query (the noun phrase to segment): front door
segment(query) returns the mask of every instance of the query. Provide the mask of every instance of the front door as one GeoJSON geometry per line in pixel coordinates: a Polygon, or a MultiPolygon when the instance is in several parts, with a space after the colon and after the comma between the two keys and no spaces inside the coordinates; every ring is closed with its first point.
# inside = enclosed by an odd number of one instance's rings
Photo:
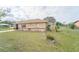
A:
{"type": "Polygon", "coordinates": [[[18,29],[18,24],[16,24],[16,29],[18,29]]]}

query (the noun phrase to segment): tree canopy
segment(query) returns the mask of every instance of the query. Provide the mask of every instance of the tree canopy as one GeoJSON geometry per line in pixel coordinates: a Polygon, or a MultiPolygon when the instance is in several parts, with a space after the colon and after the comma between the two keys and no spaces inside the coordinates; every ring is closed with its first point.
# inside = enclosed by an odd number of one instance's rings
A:
{"type": "Polygon", "coordinates": [[[11,11],[9,8],[0,8],[0,20],[1,22],[1,18],[6,16],[10,16],[9,15],[11,11]]]}
{"type": "Polygon", "coordinates": [[[2,9],[0,9],[0,18],[6,16],[6,14],[4,10],[2,9]]]}
{"type": "Polygon", "coordinates": [[[68,25],[69,28],[74,29],[75,27],[74,22],[70,23],[68,25]]]}
{"type": "Polygon", "coordinates": [[[49,21],[47,22],[55,23],[56,21],[57,20],[53,17],[47,17],[43,19],[49,21]]]}

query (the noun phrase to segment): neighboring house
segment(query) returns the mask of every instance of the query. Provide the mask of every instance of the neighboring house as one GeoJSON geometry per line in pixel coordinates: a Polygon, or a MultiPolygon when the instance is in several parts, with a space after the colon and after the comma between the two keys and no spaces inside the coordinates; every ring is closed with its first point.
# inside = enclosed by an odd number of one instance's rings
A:
{"type": "Polygon", "coordinates": [[[8,24],[0,24],[0,27],[10,27],[10,25],[8,24]]]}
{"type": "Polygon", "coordinates": [[[74,22],[75,27],[78,28],[79,28],[79,20],[78,20],[74,22]]]}
{"type": "Polygon", "coordinates": [[[20,21],[16,22],[16,28],[17,30],[30,31],[46,31],[47,23],[47,21],[45,20],[35,19],[31,19],[33,20],[28,20],[20,21]]]}

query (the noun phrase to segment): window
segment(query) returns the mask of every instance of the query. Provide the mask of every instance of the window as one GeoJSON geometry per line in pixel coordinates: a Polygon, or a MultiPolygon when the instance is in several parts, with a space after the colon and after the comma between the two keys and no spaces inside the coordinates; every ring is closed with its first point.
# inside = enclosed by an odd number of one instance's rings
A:
{"type": "Polygon", "coordinates": [[[26,24],[22,24],[22,27],[25,28],[26,26],[26,24]]]}

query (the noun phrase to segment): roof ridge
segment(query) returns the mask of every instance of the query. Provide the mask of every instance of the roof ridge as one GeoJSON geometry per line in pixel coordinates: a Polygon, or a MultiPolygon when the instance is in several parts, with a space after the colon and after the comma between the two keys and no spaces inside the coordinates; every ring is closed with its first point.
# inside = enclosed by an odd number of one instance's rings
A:
{"type": "Polygon", "coordinates": [[[48,22],[46,20],[40,19],[30,19],[32,20],[28,19],[30,20],[22,20],[17,22],[20,23],[35,23],[44,22],[48,22]]]}

